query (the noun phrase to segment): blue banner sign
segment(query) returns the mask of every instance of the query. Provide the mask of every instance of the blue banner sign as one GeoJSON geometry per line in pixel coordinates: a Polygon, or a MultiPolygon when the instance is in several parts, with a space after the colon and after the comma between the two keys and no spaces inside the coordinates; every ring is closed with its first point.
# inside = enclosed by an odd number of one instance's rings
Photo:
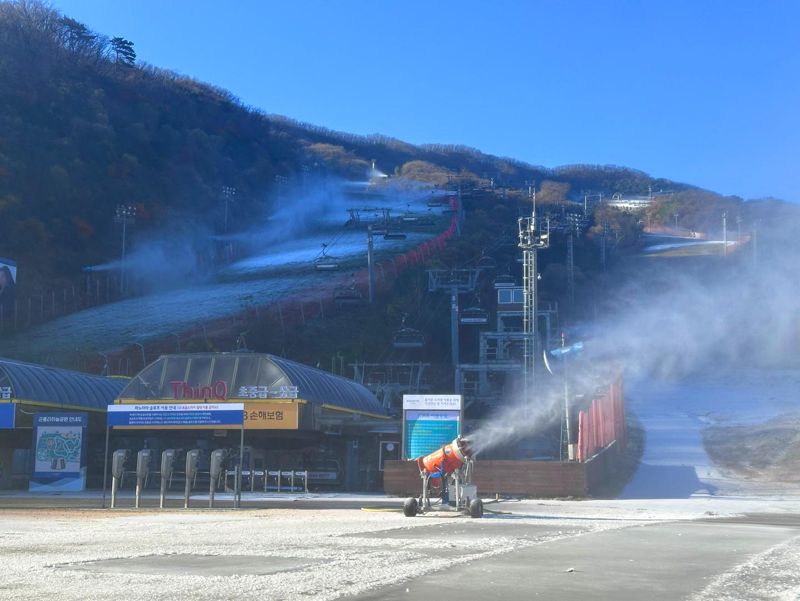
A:
{"type": "Polygon", "coordinates": [[[44,412],[33,415],[33,472],[29,485],[29,490],[39,492],[81,491],[85,489],[86,473],[86,453],[88,418],[87,413],[68,413],[44,412]]]}
{"type": "Polygon", "coordinates": [[[244,418],[244,403],[180,403],[178,404],[144,404],[112,405],[108,406],[107,425],[113,428],[137,428],[141,429],[156,428],[206,428],[223,429],[227,427],[242,427],[244,418]]]}
{"type": "Polygon", "coordinates": [[[11,403],[0,404],[0,429],[14,429],[15,425],[15,409],[16,405],[11,403]]]}

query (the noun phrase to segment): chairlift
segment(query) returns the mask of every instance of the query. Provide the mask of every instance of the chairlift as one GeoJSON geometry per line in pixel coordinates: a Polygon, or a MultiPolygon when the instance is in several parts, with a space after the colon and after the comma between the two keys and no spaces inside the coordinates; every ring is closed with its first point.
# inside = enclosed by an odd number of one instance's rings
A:
{"type": "Polygon", "coordinates": [[[414,222],[418,221],[419,217],[410,210],[410,203],[406,212],[401,216],[401,220],[405,222],[414,222]]]}
{"type": "Polygon", "coordinates": [[[334,291],[334,301],[337,306],[355,305],[362,303],[364,299],[363,295],[354,282],[349,286],[345,286],[337,287],[334,291]]]}
{"type": "Polygon", "coordinates": [[[514,277],[509,274],[502,274],[495,277],[494,282],[494,289],[512,287],[516,286],[516,282],[514,277]]]}
{"type": "Polygon", "coordinates": [[[340,266],[339,259],[335,257],[326,254],[327,244],[323,243],[322,246],[322,253],[314,261],[314,268],[319,271],[329,271],[338,270],[340,266]]]}
{"type": "Polygon", "coordinates": [[[476,266],[481,269],[491,270],[495,269],[497,265],[496,260],[492,257],[484,253],[478,261],[476,266]]]}
{"type": "Polygon", "coordinates": [[[462,310],[459,316],[459,322],[463,325],[485,325],[489,321],[487,312],[479,306],[474,306],[462,310]]]}
{"type": "Polygon", "coordinates": [[[392,345],[396,349],[405,349],[422,348],[425,344],[425,337],[421,331],[405,326],[406,316],[403,316],[400,329],[394,333],[392,345]]]}

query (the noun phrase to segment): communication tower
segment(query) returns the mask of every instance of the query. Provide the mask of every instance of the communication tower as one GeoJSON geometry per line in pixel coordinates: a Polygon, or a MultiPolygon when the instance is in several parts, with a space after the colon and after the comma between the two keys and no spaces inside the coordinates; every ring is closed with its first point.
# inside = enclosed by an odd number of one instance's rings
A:
{"type": "Polygon", "coordinates": [[[535,193],[535,188],[532,192],[532,211],[530,217],[522,217],[518,219],[519,247],[523,252],[523,329],[524,337],[523,392],[526,403],[531,407],[533,391],[535,384],[535,366],[537,329],[536,325],[537,305],[537,251],[549,248],[549,221],[545,232],[537,227],[535,193]]]}

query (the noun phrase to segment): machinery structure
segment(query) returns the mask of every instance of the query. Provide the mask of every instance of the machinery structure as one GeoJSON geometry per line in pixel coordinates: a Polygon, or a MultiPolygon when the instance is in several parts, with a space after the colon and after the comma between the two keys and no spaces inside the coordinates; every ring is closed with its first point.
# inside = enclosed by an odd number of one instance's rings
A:
{"type": "Polygon", "coordinates": [[[440,499],[439,509],[450,509],[467,513],[473,518],[483,517],[483,504],[477,493],[477,488],[472,482],[473,463],[472,452],[466,439],[459,436],[452,442],[429,454],[415,459],[420,472],[422,483],[422,489],[420,498],[411,497],[405,500],[403,510],[405,517],[413,517],[419,514],[432,511],[431,494],[435,493],[440,499]]]}

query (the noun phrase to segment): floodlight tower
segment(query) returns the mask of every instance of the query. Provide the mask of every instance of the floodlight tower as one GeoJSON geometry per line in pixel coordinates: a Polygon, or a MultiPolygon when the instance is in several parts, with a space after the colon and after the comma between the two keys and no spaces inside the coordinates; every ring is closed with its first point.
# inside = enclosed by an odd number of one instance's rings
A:
{"type": "Polygon", "coordinates": [[[228,225],[229,207],[230,203],[234,202],[236,197],[237,192],[236,188],[229,186],[222,186],[222,194],[224,205],[224,212],[223,233],[227,235],[228,229],[228,225]]]}
{"type": "Polygon", "coordinates": [[[549,221],[545,232],[537,228],[535,194],[535,188],[532,192],[532,211],[530,217],[522,217],[518,219],[519,246],[523,252],[523,289],[524,311],[523,315],[524,349],[523,380],[524,397],[527,405],[532,407],[532,395],[535,382],[536,332],[537,296],[537,251],[549,248],[549,221]]]}
{"type": "Polygon", "coordinates": [[[116,211],[114,221],[122,224],[122,244],[121,257],[120,280],[120,295],[122,296],[125,290],[126,262],[126,238],[127,224],[135,224],[136,211],[136,207],[132,205],[123,205],[121,204],[116,206],[116,211]]]}

